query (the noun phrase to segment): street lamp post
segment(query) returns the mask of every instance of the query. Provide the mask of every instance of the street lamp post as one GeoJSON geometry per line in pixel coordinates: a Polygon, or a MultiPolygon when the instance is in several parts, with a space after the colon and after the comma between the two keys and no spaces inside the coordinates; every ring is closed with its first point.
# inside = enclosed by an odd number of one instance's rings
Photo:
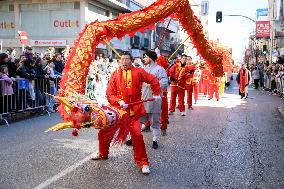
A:
{"type": "Polygon", "coordinates": [[[237,17],[235,16],[239,17],[243,17],[252,21],[255,23],[257,22],[253,19],[247,16],[241,15],[223,15],[226,16],[230,16],[237,17]]]}

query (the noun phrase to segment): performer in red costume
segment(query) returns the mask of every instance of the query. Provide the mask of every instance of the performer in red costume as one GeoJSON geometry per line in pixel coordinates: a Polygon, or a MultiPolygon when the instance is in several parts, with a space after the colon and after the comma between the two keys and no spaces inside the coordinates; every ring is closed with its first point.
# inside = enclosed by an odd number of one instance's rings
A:
{"type": "Polygon", "coordinates": [[[241,99],[247,99],[248,95],[248,87],[250,83],[251,78],[251,74],[249,70],[246,67],[246,65],[247,64],[243,63],[241,68],[238,74],[236,79],[239,85],[239,94],[241,95],[241,99]]]}
{"type": "Polygon", "coordinates": [[[217,100],[218,102],[220,98],[219,92],[220,84],[220,79],[211,74],[209,75],[211,75],[210,78],[209,84],[210,86],[209,85],[210,92],[209,90],[210,95],[209,93],[209,97],[208,101],[209,100],[213,99],[214,93],[215,91],[215,97],[217,100]]]}
{"type": "Polygon", "coordinates": [[[194,96],[195,104],[197,104],[198,97],[199,93],[199,87],[201,75],[201,71],[198,63],[197,62],[196,67],[193,78],[193,84],[194,96]]]}
{"type": "Polygon", "coordinates": [[[187,66],[186,65],[186,61],[187,55],[182,54],[180,62],[171,67],[170,71],[171,87],[171,93],[170,108],[169,113],[170,115],[174,113],[172,112],[175,112],[176,102],[177,95],[178,97],[178,106],[182,116],[184,116],[186,115],[185,110],[184,100],[185,96],[186,85],[186,81],[189,76],[189,71],[187,66]]]}
{"type": "Polygon", "coordinates": [[[193,84],[193,78],[194,72],[196,68],[192,63],[192,57],[190,56],[188,56],[186,62],[188,69],[190,74],[187,80],[186,81],[187,98],[188,109],[192,109],[193,111],[192,104],[192,100],[193,84]]]}
{"type": "MultiPolygon", "coordinates": [[[[168,100],[167,96],[168,92],[167,89],[165,89],[161,92],[163,92],[162,101],[162,110],[160,120],[161,124],[161,128],[160,126],[162,136],[165,136],[166,134],[167,127],[168,123],[169,116],[168,115],[168,100]]],[[[160,54],[160,50],[158,48],[154,50],[157,53],[158,59],[156,60],[157,64],[163,67],[167,72],[168,78],[169,76],[169,63],[167,59],[163,56],[160,54]]]]}
{"type": "Polygon", "coordinates": [[[209,86],[210,72],[207,67],[208,66],[204,65],[204,69],[202,70],[201,79],[202,83],[201,86],[201,90],[203,94],[207,96],[209,91],[209,86]]]}
{"type": "MultiPolygon", "coordinates": [[[[143,174],[149,174],[150,172],[149,164],[144,141],[141,131],[140,117],[145,115],[145,111],[143,103],[137,105],[129,106],[127,105],[130,103],[141,101],[142,91],[142,86],[143,82],[150,84],[151,88],[153,92],[153,98],[160,99],[160,85],[158,79],[141,68],[132,67],[131,56],[127,51],[121,57],[120,63],[120,67],[112,74],[107,89],[107,98],[109,102],[112,106],[116,106],[126,110],[130,117],[130,123],[128,129],[129,129],[132,140],[134,155],[134,159],[136,163],[141,169],[143,174]]],[[[99,154],[91,159],[93,160],[103,160],[108,159],[109,150],[110,144],[117,130],[112,128],[106,128],[108,129],[99,130],[98,136],[99,142],[99,154]]]]}

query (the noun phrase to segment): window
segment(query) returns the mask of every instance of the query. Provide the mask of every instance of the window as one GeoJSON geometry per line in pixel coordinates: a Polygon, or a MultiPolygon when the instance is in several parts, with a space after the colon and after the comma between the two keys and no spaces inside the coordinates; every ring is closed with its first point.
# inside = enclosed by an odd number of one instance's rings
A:
{"type": "Polygon", "coordinates": [[[147,47],[145,48],[149,47],[149,39],[145,38],[144,39],[144,47],[147,47]]]}
{"type": "Polygon", "coordinates": [[[94,12],[105,16],[109,16],[109,11],[105,9],[98,6],[94,5],[90,3],[88,5],[88,10],[94,12]]]}
{"type": "Polygon", "coordinates": [[[9,12],[9,5],[1,5],[0,8],[0,12],[9,12]]]}
{"type": "Polygon", "coordinates": [[[130,0],[116,0],[119,2],[128,6],[129,8],[130,4],[130,0]]]}
{"type": "Polygon", "coordinates": [[[80,2],[74,2],[74,9],[78,9],[76,10],[80,9],[80,2]]]}
{"type": "Polygon", "coordinates": [[[76,3],[73,2],[69,3],[42,3],[26,4],[22,4],[20,5],[21,11],[26,12],[40,11],[57,10],[74,10],[75,8],[76,3]]]}
{"type": "Polygon", "coordinates": [[[131,37],[131,44],[132,48],[139,48],[140,42],[140,38],[141,37],[134,35],[132,39],[131,37]]]}
{"type": "Polygon", "coordinates": [[[60,3],[51,3],[49,4],[39,4],[39,9],[42,10],[54,10],[60,8],[60,3]]]}
{"type": "Polygon", "coordinates": [[[26,12],[39,11],[39,4],[22,4],[21,3],[20,8],[23,13],[25,11],[26,12]]]}
{"type": "Polygon", "coordinates": [[[140,41],[140,37],[136,36],[135,35],[133,39],[134,45],[139,45],[140,41]]]}
{"type": "Polygon", "coordinates": [[[112,14],[112,19],[116,19],[114,18],[118,17],[119,14],[114,12],[112,14]]]}
{"type": "Polygon", "coordinates": [[[14,6],[15,5],[11,4],[9,6],[9,12],[14,12],[14,6]]]}

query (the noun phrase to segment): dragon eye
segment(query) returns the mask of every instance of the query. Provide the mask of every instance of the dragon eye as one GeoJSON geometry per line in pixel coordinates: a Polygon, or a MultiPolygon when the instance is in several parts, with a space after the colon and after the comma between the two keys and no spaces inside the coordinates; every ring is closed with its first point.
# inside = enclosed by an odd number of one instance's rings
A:
{"type": "Polygon", "coordinates": [[[89,112],[90,111],[90,107],[88,105],[86,106],[85,106],[84,110],[85,112],[89,112]]]}

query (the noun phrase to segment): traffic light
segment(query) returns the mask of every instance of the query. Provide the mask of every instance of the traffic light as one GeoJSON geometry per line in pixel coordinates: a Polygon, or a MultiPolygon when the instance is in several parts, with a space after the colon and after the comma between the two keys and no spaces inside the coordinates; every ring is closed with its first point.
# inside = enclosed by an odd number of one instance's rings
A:
{"type": "Polygon", "coordinates": [[[222,11],[217,11],[216,14],[216,21],[217,23],[221,23],[222,21],[222,11]]]}

